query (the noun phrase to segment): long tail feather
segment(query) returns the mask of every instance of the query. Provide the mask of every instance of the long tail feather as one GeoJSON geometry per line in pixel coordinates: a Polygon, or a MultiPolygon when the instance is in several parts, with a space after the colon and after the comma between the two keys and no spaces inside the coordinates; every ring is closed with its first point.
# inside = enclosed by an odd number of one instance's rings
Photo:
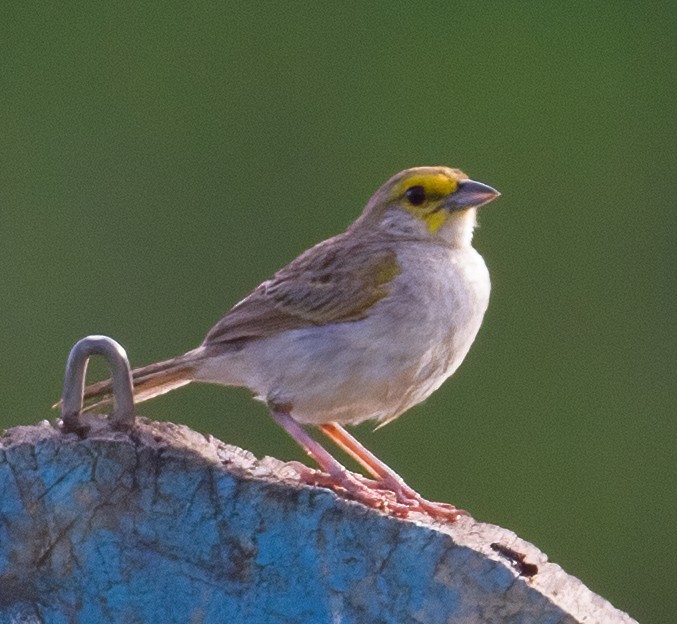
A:
{"type": "MultiPolygon", "coordinates": [[[[133,388],[135,404],[153,398],[190,383],[193,379],[194,368],[192,364],[194,358],[186,354],[172,359],[142,367],[132,371],[133,388]]],[[[84,411],[91,411],[99,407],[111,404],[113,400],[111,379],[88,385],[84,391],[84,411]]],[[[59,401],[54,407],[60,406],[59,401]]]]}

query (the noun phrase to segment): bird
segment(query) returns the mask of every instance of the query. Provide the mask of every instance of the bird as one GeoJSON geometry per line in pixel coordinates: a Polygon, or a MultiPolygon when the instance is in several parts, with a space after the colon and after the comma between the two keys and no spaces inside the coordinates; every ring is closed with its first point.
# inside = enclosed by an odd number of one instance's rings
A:
{"type": "MultiPolygon", "coordinates": [[[[450,504],[427,501],[344,428],[370,420],[382,427],[428,397],[460,366],[478,333],[489,301],[490,279],[485,262],[472,245],[478,209],[501,195],[489,185],[470,179],[462,170],[441,166],[408,168],[391,177],[375,192],[357,219],[343,232],[308,249],[236,304],[213,326],[199,346],[179,356],[132,370],[134,400],[138,403],[194,382],[245,387],[267,405],[273,420],[293,438],[322,470],[298,466],[304,482],[326,486],[369,506],[403,517],[415,510],[453,522],[464,512],[450,504]],[[307,429],[315,427],[360,464],[369,476],[349,472],[307,429]]],[[[84,397],[91,408],[112,401],[111,381],[107,380],[86,387],[84,397]]]]}

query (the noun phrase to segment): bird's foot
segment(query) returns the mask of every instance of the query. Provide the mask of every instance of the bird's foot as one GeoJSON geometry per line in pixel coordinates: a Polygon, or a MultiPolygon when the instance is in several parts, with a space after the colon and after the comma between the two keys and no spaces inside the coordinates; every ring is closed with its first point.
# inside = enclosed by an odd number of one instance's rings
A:
{"type": "Polygon", "coordinates": [[[464,511],[456,508],[451,504],[431,502],[425,499],[404,482],[402,478],[367,449],[339,424],[334,422],[330,422],[320,426],[321,431],[376,478],[376,481],[370,481],[370,487],[389,493],[400,506],[404,506],[407,511],[404,515],[415,512],[423,513],[434,519],[449,522],[455,522],[459,515],[469,515],[464,511]]]}
{"type": "Polygon", "coordinates": [[[397,502],[401,505],[405,505],[411,513],[415,511],[423,513],[437,520],[451,522],[455,522],[460,515],[469,516],[468,512],[447,503],[429,501],[421,496],[421,495],[399,478],[396,479],[389,476],[386,476],[377,482],[377,487],[393,493],[397,502]]]}
{"type": "Polygon", "coordinates": [[[380,482],[346,470],[340,474],[332,475],[326,472],[310,468],[299,462],[289,462],[297,473],[302,483],[309,485],[330,489],[340,495],[344,495],[367,506],[398,517],[407,517],[411,511],[416,511],[415,507],[418,503],[412,504],[412,499],[398,500],[398,496],[388,488],[383,486],[380,482]]]}
{"type": "Polygon", "coordinates": [[[340,494],[347,493],[350,498],[371,507],[399,517],[407,518],[411,512],[423,513],[437,520],[449,522],[455,522],[460,515],[470,515],[465,511],[457,508],[450,504],[430,501],[424,498],[404,482],[388,478],[378,480],[370,479],[361,475],[346,471],[337,477],[320,470],[313,469],[298,462],[290,462],[302,482],[306,484],[330,489],[340,494]]]}

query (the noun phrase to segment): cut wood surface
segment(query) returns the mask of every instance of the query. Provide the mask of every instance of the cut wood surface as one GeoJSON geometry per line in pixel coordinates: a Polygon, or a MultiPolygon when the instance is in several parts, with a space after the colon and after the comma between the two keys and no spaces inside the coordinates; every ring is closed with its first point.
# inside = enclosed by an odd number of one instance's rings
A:
{"type": "Polygon", "coordinates": [[[343,499],[330,490],[300,485],[293,466],[270,458],[258,460],[248,452],[180,426],[139,419],[131,434],[110,431],[101,420],[84,440],[45,423],[8,430],[0,440],[0,623],[145,622],[288,624],[416,623],[625,624],[635,621],[546,559],[546,555],[508,530],[463,517],[453,524],[438,524],[419,514],[401,520],[343,499]]]}

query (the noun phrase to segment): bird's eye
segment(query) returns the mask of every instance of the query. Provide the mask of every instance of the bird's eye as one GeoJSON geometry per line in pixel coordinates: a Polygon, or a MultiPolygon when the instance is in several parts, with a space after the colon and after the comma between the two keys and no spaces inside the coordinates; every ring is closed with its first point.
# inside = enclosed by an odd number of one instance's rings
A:
{"type": "Polygon", "coordinates": [[[418,206],[424,203],[426,199],[426,195],[425,190],[422,186],[418,185],[409,188],[405,193],[407,199],[413,206],[418,206]]]}

